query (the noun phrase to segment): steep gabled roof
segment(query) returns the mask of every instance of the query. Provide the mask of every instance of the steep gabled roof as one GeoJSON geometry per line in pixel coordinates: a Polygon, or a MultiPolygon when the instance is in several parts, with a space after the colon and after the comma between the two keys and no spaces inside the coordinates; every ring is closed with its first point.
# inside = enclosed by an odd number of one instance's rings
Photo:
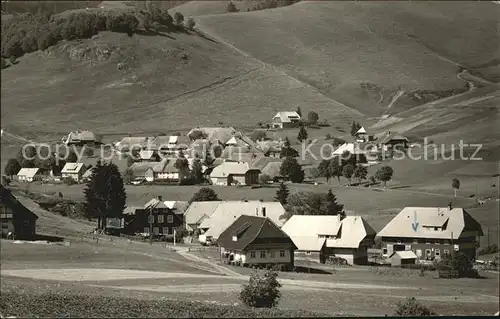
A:
{"type": "Polygon", "coordinates": [[[225,162],[214,168],[210,176],[214,178],[225,178],[229,176],[230,175],[242,175],[246,174],[246,172],[250,170],[250,165],[246,162],[225,162]]]}
{"type": "Polygon", "coordinates": [[[222,201],[202,201],[200,202],[192,202],[187,209],[184,214],[185,216],[185,220],[187,224],[195,224],[199,222],[201,218],[205,215],[209,217],[213,214],[221,202],[222,201]]]}
{"type": "Polygon", "coordinates": [[[296,119],[300,120],[301,119],[300,115],[297,112],[293,111],[281,111],[283,112],[278,112],[272,119],[279,118],[281,122],[286,123],[290,123],[291,121],[291,119],[296,119]]]}
{"type": "Polygon", "coordinates": [[[39,172],[39,168],[21,168],[19,172],[18,171],[17,176],[24,176],[28,178],[32,178],[39,172]]]}
{"type": "Polygon", "coordinates": [[[38,219],[38,216],[32,212],[32,211],[27,208],[13,196],[10,190],[6,188],[1,184],[0,185],[0,202],[4,203],[4,204],[12,210],[14,215],[19,214],[25,217],[31,218],[38,219]]]}
{"type": "Polygon", "coordinates": [[[253,243],[266,244],[278,243],[283,244],[289,244],[294,247],[292,240],[275,224],[268,217],[262,217],[242,215],[224,230],[217,239],[218,244],[226,249],[231,249],[244,251],[247,247],[253,243]],[[234,237],[236,237],[237,241],[233,241],[234,237]]]}
{"type": "Polygon", "coordinates": [[[402,211],[391,220],[377,235],[380,237],[394,237],[417,238],[442,239],[451,239],[453,232],[453,238],[458,239],[466,229],[467,232],[475,232],[477,237],[483,235],[481,226],[475,219],[462,208],[454,208],[450,210],[448,207],[405,207],[402,211]],[[417,222],[418,226],[414,227],[417,222]]]}
{"type": "Polygon", "coordinates": [[[214,212],[209,218],[205,218],[199,227],[202,228],[208,228],[208,231],[204,234],[207,236],[211,236],[216,239],[225,229],[241,215],[258,216],[263,217],[263,209],[265,209],[266,217],[270,218],[275,223],[280,226],[284,223],[281,216],[285,214],[285,210],[282,205],[278,202],[252,201],[222,201],[217,207],[214,212]]]}
{"type": "Polygon", "coordinates": [[[355,134],[366,134],[367,132],[364,127],[362,127],[358,129],[355,134]]]}
{"type": "Polygon", "coordinates": [[[285,224],[282,228],[292,239],[300,250],[313,250],[312,247],[317,247],[321,248],[321,242],[319,236],[330,236],[326,241],[326,247],[345,248],[358,248],[361,242],[368,236],[375,236],[376,232],[373,229],[362,217],[356,216],[347,216],[341,221],[339,215],[293,215],[285,224]]]}

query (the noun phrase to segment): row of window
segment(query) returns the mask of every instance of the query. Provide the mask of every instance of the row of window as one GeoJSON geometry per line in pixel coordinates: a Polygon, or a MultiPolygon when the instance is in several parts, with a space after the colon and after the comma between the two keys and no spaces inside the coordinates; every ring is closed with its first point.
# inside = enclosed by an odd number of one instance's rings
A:
{"type": "MultiPolygon", "coordinates": [[[[178,227],[162,227],[161,232],[161,234],[165,235],[174,234],[174,231],[178,229],[178,227]],[[170,230],[171,228],[171,232],[170,230]]],[[[153,234],[160,234],[160,228],[158,227],[153,227],[153,234]]],[[[148,234],[149,232],[149,227],[145,227],[144,229],[144,233],[148,234]]]]}
{"type": "MultiPolygon", "coordinates": [[[[262,250],[260,252],[260,258],[266,258],[266,251],[262,250]]],[[[279,252],[279,256],[281,257],[285,257],[285,250],[280,250],[279,252]]],[[[251,251],[250,254],[250,258],[256,258],[256,253],[255,251],[251,251]]],[[[275,258],[275,251],[271,251],[269,252],[270,258],[275,258]]]]}
{"type": "MultiPolygon", "coordinates": [[[[152,216],[151,216],[153,220],[152,219],[152,223],[155,223],[155,220],[158,223],[164,223],[165,219],[165,216],[163,215],[157,215],[155,219],[155,215],[154,215],[152,216]]],[[[173,223],[174,217],[173,219],[173,215],[167,215],[167,223],[173,223]]],[[[148,216],[148,221],[150,220],[148,216]]]]}

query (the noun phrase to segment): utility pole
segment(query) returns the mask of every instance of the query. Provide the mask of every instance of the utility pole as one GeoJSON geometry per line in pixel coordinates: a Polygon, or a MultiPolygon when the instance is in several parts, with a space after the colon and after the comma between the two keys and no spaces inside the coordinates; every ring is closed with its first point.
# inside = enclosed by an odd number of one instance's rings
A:
{"type": "Polygon", "coordinates": [[[174,227],[173,236],[174,234],[173,240],[173,244],[175,248],[176,242],[176,230],[174,227]]]}

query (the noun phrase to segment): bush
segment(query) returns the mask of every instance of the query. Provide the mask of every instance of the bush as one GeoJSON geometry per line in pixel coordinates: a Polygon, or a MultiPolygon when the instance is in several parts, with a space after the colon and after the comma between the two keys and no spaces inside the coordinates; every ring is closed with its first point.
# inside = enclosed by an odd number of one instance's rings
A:
{"type": "Polygon", "coordinates": [[[473,265],[472,261],[468,257],[468,256],[461,252],[455,252],[454,255],[445,255],[442,259],[437,265],[438,270],[440,278],[447,278],[449,279],[454,278],[469,277],[474,278],[478,277],[477,270],[473,269],[473,265]]]}
{"type": "Polygon", "coordinates": [[[269,175],[265,174],[261,174],[260,173],[259,178],[260,183],[265,185],[266,184],[271,180],[271,177],[269,175]]]}
{"type": "Polygon", "coordinates": [[[250,135],[251,140],[255,142],[261,140],[266,139],[267,136],[265,131],[261,130],[256,130],[250,135]]]}
{"type": "Polygon", "coordinates": [[[63,178],[62,181],[64,184],[69,186],[77,184],[77,183],[73,178],[67,177],[65,178],[63,178]]]}
{"type": "Polygon", "coordinates": [[[250,307],[261,308],[271,308],[276,306],[281,296],[279,289],[281,286],[277,279],[278,273],[272,270],[267,270],[263,277],[256,273],[251,275],[248,283],[244,285],[239,297],[242,302],[250,307]]]}
{"type": "Polygon", "coordinates": [[[407,317],[408,316],[432,316],[437,314],[432,310],[418,302],[414,297],[408,297],[405,301],[397,303],[395,314],[401,316],[407,317]]]}
{"type": "Polygon", "coordinates": [[[232,1],[230,1],[227,6],[226,9],[226,11],[230,13],[235,12],[239,12],[239,8],[238,10],[236,6],[232,1]]]}
{"type": "Polygon", "coordinates": [[[173,19],[176,25],[181,25],[184,20],[184,17],[182,13],[178,12],[176,12],[173,19]]]}
{"type": "Polygon", "coordinates": [[[498,251],[498,246],[495,244],[488,246],[479,250],[478,251],[478,255],[482,255],[491,254],[497,253],[499,250],[498,251]]]}
{"type": "Polygon", "coordinates": [[[191,17],[186,21],[185,25],[188,30],[193,30],[196,24],[193,18],[191,17]]]}

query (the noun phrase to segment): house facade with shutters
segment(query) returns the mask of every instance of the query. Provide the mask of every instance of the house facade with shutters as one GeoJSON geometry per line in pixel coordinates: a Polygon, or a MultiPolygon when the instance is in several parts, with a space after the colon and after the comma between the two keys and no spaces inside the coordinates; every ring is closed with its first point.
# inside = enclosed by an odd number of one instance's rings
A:
{"type": "Polygon", "coordinates": [[[220,248],[221,258],[227,263],[243,266],[280,266],[286,269],[291,270],[294,266],[294,252],[297,248],[289,236],[285,233],[269,218],[256,216],[242,215],[227,228],[218,238],[217,243],[220,248]]]}
{"type": "Polygon", "coordinates": [[[174,231],[184,226],[184,213],[169,207],[163,202],[160,195],[158,199],[154,198],[142,207],[138,207],[126,208],[123,214],[125,223],[124,232],[129,235],[140,234],[145,234],[150,235],[150,228],[154,237],[160,236],[173,237],[174,231]],[[150,220],[152,225],[150,227],[150,220]]]}
{"type": "Polygon", "coordinates": [[[381,240],[383,257],[391,257],[395,251],[413,251],[419,260],[425,260],[430,261],[442,258],[443,255],[450,254],[454,251],[460,251],[464,253],[472,259],[475,259],[479,240],[479,237],[483,235],[482,227],[469,213],[462,208],[452,208],[451,205],[447,207],[406,207],[387,224],[377,235],[381,240]]]}

